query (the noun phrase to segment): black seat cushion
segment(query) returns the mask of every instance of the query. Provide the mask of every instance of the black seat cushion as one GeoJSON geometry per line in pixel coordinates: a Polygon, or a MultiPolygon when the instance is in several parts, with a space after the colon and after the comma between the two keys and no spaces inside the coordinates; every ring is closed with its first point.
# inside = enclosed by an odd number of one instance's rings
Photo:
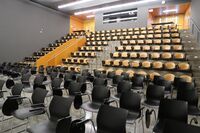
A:
{"type": "Polygon", "coordinates": [[[29,117],[42,114],[46,112],[44,110],[30,111],[31,110],[36,109],[32,107],[26,107],[28,108],[17,109],[17,110],[13,112],[13,116],[21,120],[27,119],[29,117]]]}
{"type": "Polygon", "coordinates": [[[56,133],[56,131],[57,121],[53,121],[47,120],[47,121],[34,125],[27,129],[27,132],[32,133],[56,133]]]}
{"type": "Polygon", "coordinates": [[[128,123],[130,121],[131,122],[139,118],[140,117],[140,113],[139,112],[135,112],[129,111],[128,114],[127,119],[128,123]]]}

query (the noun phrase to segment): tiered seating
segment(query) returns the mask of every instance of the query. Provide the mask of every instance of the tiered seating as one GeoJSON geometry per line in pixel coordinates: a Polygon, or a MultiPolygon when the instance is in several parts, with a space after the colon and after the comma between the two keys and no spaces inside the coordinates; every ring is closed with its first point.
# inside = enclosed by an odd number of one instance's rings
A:
{"type": "Polygon", "coordinates": [[[56,40],[55,43],[50,43],[48,47],[45,47],[38,51],[34,52],[32,56],[26,57],[25,57],[23,62],[20,63],[23,64],[34,64],[38,59],[46,54],[47,54],[55,49],[60,46],[67,41],[73,38],[76,38],[81,35],[85,35],[83,33],[79,33],[75,32],[76,33],[67,34],[67,35],[63,37],[62,36],[60,40],[56,40]]]}
{"type": "Polygon", "coordinates": [[[126,71],[130,69],[141,69],[143,74],[147,75],[148,71],[154,71],[158,74],[169,71],[172,73],[179,72],[186,73],[191,76],[191,66],[187,60],[187,56],[184,50],[184,46],[182,45],[179,31],[176,25],[167,26],[146,27],[140,28],[120,29],[116,30],[106,31],[98,31],[92,35],[90,40],[94,40],[96,41],[100,40],[104,40],[104,36],[106,39],[110,34],[111,39],[105,40],[107,41],[120,40],[121,46],[115,47],[116,52],[110,53],[111,59],[107,59],[102,61],[102,65],[107,69],[107,67],[111,67],[126,71]],[[100,37],[100,39],[96,38],[100,37]],[[115,37],[115,39],[111,38],[115,37]]]}

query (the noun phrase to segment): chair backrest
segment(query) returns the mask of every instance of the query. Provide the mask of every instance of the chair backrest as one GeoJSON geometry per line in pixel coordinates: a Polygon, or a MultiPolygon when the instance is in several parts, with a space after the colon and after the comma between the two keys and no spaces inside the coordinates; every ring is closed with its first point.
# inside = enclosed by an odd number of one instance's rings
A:
{"type": "Polygon", "coordinates": [[[186,82],[186,80],[182,78],[178,77],[175,77],[174,80],[174,85],[175,89],[178,89],[179,84],[183,83],[181,82],[186,82]]]}
{"type": "Polygon", "coordinates": [[[87,79],[87,77],[85,76],[78,76],[76,80],[77,80],[77,82],[81,83],[85,83],[87,79]]]}
{"type": "Polygon", "coordinates": [[[195,88],[195,86],[193,82],[180,81],[178,85],[177,84],[177,89],[185,89],[190,90],[195,88]]]}
{"type": "Polygon", "coordinates": [[[148,100],[152,100],[159,101],[164,98],[164,88],[165,87],[151,84],[149,84],[147,88],[146,95],[146,99],[148,100]]]}
{"type": "Polygon", "coordinates": [[[71,81],[69,84],[68,89],[69,95],[74,96],[75,96],[77,92],[79,92],[77,93],[81,92],[81,83],[75,82],[77,81],[71,81]]]}
{"type": "Polygon", "coordinates": [[[179,133],[177,132],[186,133],[199,133],[200,131],[200,127],[194,126],[181,122],[170,120],[165,120],[164,124],[164,128],[163,133],[179,133]]]}
{"type": "Polygon", "coordinates": [[[31,99],[32,99],[32,103],[35,104],[44,103],[45,98],[48,92],[47,90],[40,88],[35,88],[37,89],[33,89],[35,90],[33,91],[31,99]]]}
{"type": "Polygon", "coordinates": [[[178,121],[182,122],[187,123],[188,115],[187,117],[188,113],[188,106],[187,102],[183,101],[176,100],[172,99],[162,99],[160,102],[158,114],[158,118],[160,121],[164,121],[165,119],[169,119],[178,121]]]}
{"type": "Polygon", "coordinates": [[[51,80],[53,80],[58,76],[58,72],[51,72],[50,75],[51,80]]]}
{"type": "Polygon", "coordinates": [[[39,74],[35,77],[34,81],[34,85],[42,85],[42,84],[45,80],[45,76],[43,74],[39,74]]]}
{"type": "Polygon", "coordinates": [[[14,85],[15,84],[13,80],[11,79],[7,79],[6,83],[6,87],[9,89],[11,89],[14,85]]]}
{"type": "Polygon", "coordinates": [[[66,117],[70,115],[70,108],[72,103],[74,99],[75,98],[69,97],[65,98],[60,96],[54,96],[52,100],[51,101],[49,108],[50,118],[52,120],[56,120],[66,117]]]}
{"type": "Polygon", "coordinates": [[[14,95],[19,95],[20,96],[23,89],[23,84],[19,83],[16,83],[11,90],[13,96],[14,95]]]}
{"type": "Polygon", "coordinates": [[[102,85],[100,86],[99,84],[98,86],[94,86],[93,90],[92,91],[92,101],[95,102],[100,103],[104,103],[105,101],[106,98],[107,100],[110,96],[110,92],[108,88],[102,85]]]}
{"type": "Polygon", "coordinates": [[[113,79],[113,78],[115,75],[115,71],[109,71],[107,74],[107,78],[113,79]]]}
{"type": "Polygon", "coordinates": [[[164,79],[160,79],[160,81],[159,79],[157,83],[156,81],[156,85],[162,86],[165,87],[165,91],[171,91],[172,89],[172,82],[170,81],[168,81],[164,79]]]}
{"type": "Polygon", "coordinates": [[[22,83],[25,82],[29,82],[30,76],[31,78],[31,73],[26,73],[24,74],[23,74],[21,79],[22,83]]]}
{"type": "Polygon", "coordinates": [[[177,94],[177,100],[181,100],[186,101],[188,102],[188,106],[196,106],[197,108],[198,104],[198,93],[196,89],[180,89],[182,88],[178,89],[177,94]]]}
{"type": "Polygon", "coordinates": [[[123,78],[121,75],[115,75],[113,78],[113,84],[117,84],[124,79],[123,78]]]}
{"type": "Polygon", "coordinates": [[[52,81],[51,86],[52,84],[52,89],[56,89],[60,88],[62,81],[62,79],[60,78],[54,78],[52,81]]]}
{"type": "Polygon", "coordinates": [[[144,77],[142,76],[135,76],[133,77],[132,78],[132,87],[143,87],[144,83],[144,77]]]}
{"type": "Polygon", "coordinates": [[[117,86],[117,92],[118,94],[121,93],[125,92],[131,89],[131,83],[132,82],[123,80],[119,82],[117,86]]]}
{"type": "Polygon", "coordinates": [[[99,77],[99,76],[101,73],[101,71],[96,69],[94,71],[94,75],[95,77],[99,77]]]}
{"type": "Polygon", "coordinates": [[[155,74],[153,82],[154,84],[158,84],[159,81],[164,79],[164,77],[156,75],[155,74]]]}
{"type": "Polygon", "coordinates": [[[103,85],[106,86],[107,84],[107,80],[103,78],[95,78],[93,82],[93,86],[103,85]]]}
{"type": "Polygon", "coordinates": [[[128,111],[124,109],[113,107],[106,105],[101,105],[101,106],[97,115],[97,133],[126,133],[126,121],[128,113],[128,111]]]}
{"type": "Polygon", "coordinates": [[[69,79],[72,79],[73,75],[74,74],[67,72],[69,73],[65,73],[64,75],[64,79],[65,81],[69,79]]]}
{"type": "Polygon", "coordinates": [[[131,111],[136,112],[140,112],[141,98],[140,94],[136,93],[132,92],[134,91],[128,90],[130,91],[127,91],[121,94],[120,100],[119,104],[120,102],[120,107],[126,109],[131,112],[131,111]]]}

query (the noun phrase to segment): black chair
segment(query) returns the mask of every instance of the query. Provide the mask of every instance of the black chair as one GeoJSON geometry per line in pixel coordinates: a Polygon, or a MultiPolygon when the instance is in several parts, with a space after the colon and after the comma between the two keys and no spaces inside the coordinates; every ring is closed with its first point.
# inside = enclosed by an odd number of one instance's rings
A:
{"type": "Polygon", "coordinates": [[[145,80],[144,76],[140,75],[142,76],[136,76],[132,77],[131,82],[132,80],[132,89],[138,92],[143,93],[144,86],[145,82],[145,80]]]}
{"type": "Polygon", "coordinates": [[[144,133],[144,128],[143,113],[143,109],[145,108],[141,108],[141,96],[137,93],[135,93],[130,90],[129,91],[123,92],[121,95],[119,103],[120,103],[120,108],[123,108],[128,110],[127,122],[131,124],[135,124],[134,132],[136,133],[136,129],[137,125],[136,119],[137,121],[138,119],[142,121],[143,133],[144,133]]]}
{"type": "Polygon", "coordinates": [[[153,83],[160,86],[163,86],[165,89],[165,93],[166,95],[170,95],[172,97],[173,88],[172,87],[172,82],[170,81],[168,81],[164,79],[161,79],[157,80],[157,82],[153,83]]]}
{"type": "Polygon", "coordinates": [[[81,108],[85,110],[90,112],[97,113],[101,105],[102,104],[103,104],[108,100],[110,96],[110,92],[108,88],[104,86],[94,86],[94,87],[92,91],[91,98],[92,96],[92,101],[89,101],[82,104],[81,108]]]}
{"type": "Polygon", "coordinates": [[[177,90],[180,83],[181,84],[182,82],[186,82],[186,80],[182,78],[178,77],[176,77],[175,76],[173,85],[175,90],[177,90]]]}
{"type": "Polygon", "coordinates": [[[24,86],[24,90],[23,91],[28,93],[32,93],[33,91],[33,90],[30,85],[30,80],[29,82],[31,75],[30,73],[26,73],[22,75],[21,81],[24,86]]]}
{"type": "Polygon", "coordinates": [[[93,82],[93,86],[101,86],[102,85],[107,86],[107,79],[101,78],[95,78],[93,82]]]}
{"type": "Polygon", "coordinates": [[[57,78],[58,74],[59,73],[54,71],[50,73],[50,76],[51,80],[55,80],[53,79],[57,78]]]}
{"type": "Polygon", "coordinates": [[[58,96],[54,96],[49,106],[49,120],[46,121],[35,125],[27,129],[27,132],[32,133],[65,133],[63,132],[69,133],[69,129],[71,127],[67,124],[70,123],[71,123],[70,110],[71,105],[74,99],[71,97],[66,98],[58,96]],[[61,121],[63,120],[67,120],[65,127],[60,127],[61,121]],[[66,131],[63,131],[64,130],[66,131]]]}
{"type": "MultiPolygon", "coordinates": [[[[178,88],[177,95],[177,100],[180,100],[188,102],[188,115],[196,116],[200,116],[200,110],[198,106],[198,93],[196,89],[184,89],[180,88],[179,90],[178,88]]],[[[198,122],[196,118],[192,118],[194,119],[191,119],[190,124],[191,124],[193,120],[194,120],[197,125],[198,122]]]]}
{"type": "MultiPolygon", "coordinates": [[[[23,85],[20,83],[16,83],[11,90],[11,96],[8,97],[20,97],[21,95],[21,93],[23,89],[23,85]]],[[[5,100],[1,100],[3,101],[0,101],[0,108],[1,110],[4,104],[5,100]]],[[[17,101],[19,105],[20,104],[23,102],[20,100],[17,101]]],[[[2,91],[2,93],[6,92],[8,91],[2,91]]],[[[3,117],[2,120],[3,122],[3,117]]]]}
{"type": "Polygon", "coordinates": [[[172,120],[165,120],[164,125],[163,133],[179,133],[177,132],[184,133],[199,133],[200,131],[200,127],[189,125],[185,123],[181,122],[179,122],[172,120]]]}
{"type": "Polygon", "coordinates": [[[156,85],[150,84],[149,84],[146,91],[146,98],[144,102],[145,103],[143,104],[149,108],[151,109],[147,109],[146,114],[145,112],[146,124],[147,129],[150,125],[151,118],[150,120],[150,118],[152,113],[154,113],[155,120],[156,120],[156,116],[155,107],[158,107],[160,104],[160,102],[163,98],[164,100],[164,88],[165,87],[156,85]]]}
{"type": "Polygon", "coordinates": [[[187,124],[188,116],[188,106],[187,102],[184,101],[180,101],[171,99],[164,99],[162,100],[161,101],[159,107],[158,118],[157,123],[153,129],[154,132],[157,133],[162,133],[163,131],[164,125],[164,121],[167,119],[173,120],[185,123],[186,124],[187,124]]]}
{"type": "Polygon", "coordinates": [[[6,83],[4,84],[6,84],[6,88],[9,89],[10,89],[14,86],[15,82],[11,79],[7,79],[6,83]]]}
{"type": "Polygon", "coordinates": [[[128,111],[124,109],[120,108],[113,107],[106,105],[101,105],[98,112],[97,117],[97,130],[96,132],[95,126],[93,121],[88,119],[80,122],[78,123],[81,124],[91,122],[94,128],[95,132],[100,133],[126,133],[126,120],[128,113],[128,111]]]}
{"type": "Polygon", "coordinates": [[[51,83],[52,91],[53,91],[53,95],[55,95],[62,96],[63,94],[62,89],[64,88],[61,88],[61,84],[63,80],[60,78],[54,78],[51,83]]]}
{"type": "Polygon", "coordinates": [[[68,87],[68,92],[70,96],[74,97],[74,105],[75,109],[79,109],[81,106],[83,102],[82,97],[83,96],[88,96],[88,97],[90,101],[90,95],[86,92],[85,91],[84,84],[76,82],[77,81],[74,81],[70,82],[70,83],[68,87]]]}
{"type": "Polygon", "coordinates": [[[195,86],[193,82],[189,83],[191,82],[187,82],[182,80],[181,82],[180,80],[178,86],[177,84],[177,89],[185,89],[190,90],[195,89],[195,86]]]}
{"type": "Polygon", "coordinates": [[[131,89],[131,82],[129,81],[123,80],[119,82],[117,86],[117,93],[113,96],[115,99],[119,99],[122,93],[123,93],[131,89]]]}

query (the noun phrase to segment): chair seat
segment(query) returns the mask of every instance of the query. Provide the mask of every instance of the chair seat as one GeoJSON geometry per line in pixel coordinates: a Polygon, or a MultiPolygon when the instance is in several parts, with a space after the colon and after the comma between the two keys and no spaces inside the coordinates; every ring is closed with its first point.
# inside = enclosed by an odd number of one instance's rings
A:
{"type": "Polygon", "coordinates": [[[188,109],[188,114],[191,115],[196,115],[200,116],[200,109],[195,106],[189,106],[188,109]]]}
{"type": "Polygon", "coordinates": [[[97,113],[101,105],[101,103],[89,102],[85,102],[87,103],[83,103],[81,107],[83,109],[87,111],[97,113]]]}
{"type": "Polygon", "coordinates": [[[154,106],[159,106],[160,102],[161,101],[155,100],[145,100],[144,104],[145,102],[147,105],[154,106]]]}
{"type": "Polygon", "coordinates": [[[21,120],[27,119],[29,117],[42,114],[46,112],[43,110],[34,111],[30,112],[30,110],[36,109],[32,107],[26,107],[28,108],[17,109],[17,110],[13,112],[13,116],[21,120]]]}
{"type": "Polygon", "coordinates": [[[27,129],[27,132],[32,133],[56,133],[56,129],[57,123],[58,122],[54,121],[47,120],[47,121],[34,125],[27,129]]]}
{"type": "Polygon", "coordinates": [[[26,93],[33,93],[33,88],[31,87],[27,87],[22,90],[26,93]]]}
{"type": "Polygon", "coordinates": [[[129,111],[127,118],[128,123],[129,122],[132,122],[139,118],[140,117],[140,113],[138,112],[133,112],[129,111]]]}

